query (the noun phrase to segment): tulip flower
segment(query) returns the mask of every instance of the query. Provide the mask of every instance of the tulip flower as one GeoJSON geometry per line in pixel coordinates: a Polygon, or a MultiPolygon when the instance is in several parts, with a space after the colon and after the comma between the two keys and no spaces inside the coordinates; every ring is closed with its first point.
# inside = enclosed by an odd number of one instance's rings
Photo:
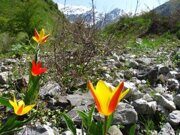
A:
{"type": "Polygon", "coordinates": [[[96,89],[95,89],[90,81],[88,81],[88,87],[95,101],[97,108],[97,109],[101,115],[108,116],[112,114],[115,110],[119,101],[129,92],[129,89],[123,91],[124,86],[124,82],[122,82],[115,88],[112,86],[111,86],[105,82],[101,80],[99,80],[97,84],[96,89]]]}
{"type": "Polygon", "coordinates": [[[20,115],[20,116],[25,114],[29,112],[31,109],[32,111],[32,109],[35,105],[36,104],[25,106],[25,104],[23,100],[21,100],[17,102],[14,96],[14,101],[10,100],[9,99],[9,103],[13,106],[14,110],[14,112],[16,115],[20,115]]]}
{"type": "Polygon", "coordinates": [[[43,28],[40,32],[40,34],[38,33],[36,29],[34,31],[34,36],[32,37],[38,44],[42,44],[46,42],[46,41],[49,36],[49,34],[47,35],[46,36],[43,28]]]}
{"type": "Polygon", "coordinates": [[[42,65],[40,61],[38,62],[32,61],[32,67],[31,72],[33,76],[36,76],[41,75],[41,74],[46,72],[47,70],[47,68],[43,68],[41,67],[42,65]]]}

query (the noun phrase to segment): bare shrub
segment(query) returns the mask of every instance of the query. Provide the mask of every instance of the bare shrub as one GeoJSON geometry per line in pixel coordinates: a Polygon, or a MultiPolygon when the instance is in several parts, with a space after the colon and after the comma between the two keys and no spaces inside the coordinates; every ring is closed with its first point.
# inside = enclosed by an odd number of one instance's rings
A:
{"type": "Polygon", "coordinates": [[[54,30],[54,33],[57,33],[51,43],[52,44],[50,50],[51,53],[47,55],[47,61],[48,66],[51,71],[49,72],[53,75],[50,77],[54,79],[65,89],[72,89],[78,85],[84,84],[82,83],[86,81],[88,73],[92,71],[92,58],[96,55],[97,51],[97,48],[98,44],[96,38],[96,30],[92,27],[87,25],[83,20],[84,19],[79,19],[76,22],[71,24],[65,20],[61,20],[57,21],[62,25],[57,25],[56,30],[54,30]]]}

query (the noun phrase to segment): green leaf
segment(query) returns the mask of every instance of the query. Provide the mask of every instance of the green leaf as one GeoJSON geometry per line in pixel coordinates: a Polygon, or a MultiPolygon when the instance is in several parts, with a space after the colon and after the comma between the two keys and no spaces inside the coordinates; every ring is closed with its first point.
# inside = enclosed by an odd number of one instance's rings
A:
{"type": "Polygon", "coordinates": [[[39,89],[40,85],[39,84],[40,76],[33,76],[30,72],[29,78],[28,89],[26,93],[25,94],[25,104],[29,105],[30,104],[35,103],[39,93],[39,89]]]}
{"type": "Polygon", "coordinates": [[[136,128],[136,124],[132,125],[130,128],[129,135],[135,135],[136,128]]]}
{"type": "Polygon", "coordinates": [[[78,115],[79,115],[82,120],[83,126],[85,126],[85,128],[88,128],[89,124],[88,126],[89,123],[88,118],[88,116],[85,112],[77,110],[78,115]]]}
{"type": "Polygon", "coordinates": [[[65,121],[67,126],[71,131],[74,135],[76,135],[76,129],[75,125],[73,121],[67,114],[63,113],[61,113],[65,121]]]}
{"type": "Polygon", "coordinates": [[[14,115],[10,117],[9,117],[6,123],[1,127],[0,128],[0,133],[3,133],[4,131],[8,131],[11,126],[13,125],[15,120],[16,120],[16,116],[14,115]]]}
{"type": "Polygon", "coordinates": [[[109,129],[113,120],[113,112],[109,117],[108,115],[107,124],[106,122],[107,131],[109,129]]]}
{"type": "Polygon", "coordinates": [[[11,104],[9,103],[9,99],[3,98],[5,97],[0,97],[0,104],[1,104],[7,107],[12,108],[11,104]]]}
{"type": "Polygon", "coordinates": [[[103,135],[103,123],[99,121],[98,122],[92,121],[92,122],[89,132],[90,135],[103,135]]]}
{"type": "Polygon", "coordinates": [[[88,124],[89,128],[90,127],[93,119],[93,114],[95,109],[95,105],[93,106],[92,107],[89,113],[88,124]]]}
{"type": "Polygon", "coordinates": [[[32,116],[27,119],[28,120],[20,121],[16,120],[17,116],[14,115],[10,117],[7,121],[2,127],[1,129],[0,127],[0,135],[4,135],[12,133],[16,131],[22,130],[20,128],[29,122],[33,119],[35,115],[32,116]]]}
{"type": "Polygon", "coordinates": [[[0,134],[1,135],[9,135],[19,131],[23,129],[21,128],[17,128],[19,129],[8,130],[10,131],[5,131],[1,133],[0,134]]]}

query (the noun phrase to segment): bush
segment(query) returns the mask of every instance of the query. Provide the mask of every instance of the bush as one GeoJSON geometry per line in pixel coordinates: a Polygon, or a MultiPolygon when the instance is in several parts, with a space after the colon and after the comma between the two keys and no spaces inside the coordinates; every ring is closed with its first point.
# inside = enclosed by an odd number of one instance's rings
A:
{"type": "Polygon", "coordinates": [[[7,32],[3,32],[5,33],[1,33],[0,36],[0,51],[2,54],[5,53],[9,52],[10,48],[11,48],[11,44],[14,42],[15,38],[10,36],[11,35],[7,32]]]}

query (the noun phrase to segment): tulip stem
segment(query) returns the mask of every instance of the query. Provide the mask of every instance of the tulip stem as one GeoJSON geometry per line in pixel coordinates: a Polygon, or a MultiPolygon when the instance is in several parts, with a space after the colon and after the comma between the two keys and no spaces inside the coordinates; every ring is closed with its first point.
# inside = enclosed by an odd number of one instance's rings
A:
{"type": "Polygon", "coordinates": [[[39,61],[38,60],[40,49],[39,44],[38,44],[36,49],[35,58],[35,62],[39,61]]]}
{"type": "Polygon", "coordinates": [[[105,116],[104,125],[104,135],[108,134],[107,133],[107,126],[108,116],[105,116]]]}

